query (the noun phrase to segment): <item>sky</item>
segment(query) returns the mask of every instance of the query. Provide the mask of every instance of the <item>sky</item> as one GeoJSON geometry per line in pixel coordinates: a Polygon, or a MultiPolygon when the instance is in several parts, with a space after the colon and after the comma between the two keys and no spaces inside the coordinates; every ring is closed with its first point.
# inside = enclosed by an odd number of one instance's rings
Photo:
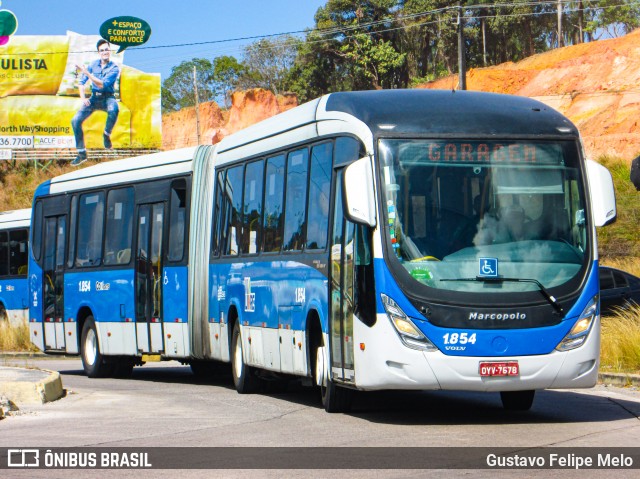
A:
{"type": "Polygon", "coordinates": [[[242,47],[258,39],[228,42],[219,42],[225,40],[299,31],[314,27],[314,13],[328,0],[106,0],[0,0],[0,8],[12,11],[18,19],[18,28],[15,35],[65,35],[67,30],[86,35],[99,35],[99,29],[103,22],[111,18],[121,16],[134,16],[146,21],[151,27],[151,35],[148,42],[139,47],[128,47],[124,55],[124,64],[149,73],[161,73],[163,81],[169,76],[172,67],[196,57],[212,60],[217,56],[228,55],[241,59],[242,47]],[[210,42],[202,45],[180,46],[170,45],[210,42]]]}

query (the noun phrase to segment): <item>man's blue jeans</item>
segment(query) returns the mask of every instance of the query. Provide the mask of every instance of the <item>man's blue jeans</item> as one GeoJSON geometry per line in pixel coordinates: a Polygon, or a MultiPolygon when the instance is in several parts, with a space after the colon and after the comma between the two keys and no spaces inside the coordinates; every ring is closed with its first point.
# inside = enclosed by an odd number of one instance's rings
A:
{"type": "Polygon", "coordinates": [[[85,120],[95,111],[99,110],[107,112],[107,119],[104,132],[110,136],[119,114],[119,108],[116,100],[113,96],[107,97],[97,97],[94,95],[89,99],[90,103],[89,106],[83,105],[76,113],[71,122],[75,137],[76,147],[79,150],[85,150],[84,134],[82,127],[85,120]]]}

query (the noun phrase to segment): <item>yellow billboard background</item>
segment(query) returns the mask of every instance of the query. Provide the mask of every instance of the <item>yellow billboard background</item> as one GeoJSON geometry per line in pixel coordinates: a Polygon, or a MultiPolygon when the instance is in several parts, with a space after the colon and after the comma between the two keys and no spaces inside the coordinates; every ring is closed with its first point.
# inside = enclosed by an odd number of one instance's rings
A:
{"type": "MultiPolygon", "coordinates": [[[[70,148],[75,146],[71,124],[71,120],[81,105],[78,90],[79,75],[75,65],[83,63],[87,65],[97,59],[96,43],[101,38],[97,35],[82,35],[69,32],[64,36],[13,36],[8,44],[0,47],[0,140],[0,148],[40,147],[45,148],[70,148]]],[[[123,53],[116,55],[115,48],[111,59],[120,66],[119,91],[116,87],[120,113],[112,134],[112,140],[114,148],[160,148],[162,143],[161,116],[161,83],[160,74],[142,72],[123,64],[123,53]]],[[[87,148],[103,148],[102,134],[106,120],[106,112],[96,111],[83,125],[87,148]]]]}

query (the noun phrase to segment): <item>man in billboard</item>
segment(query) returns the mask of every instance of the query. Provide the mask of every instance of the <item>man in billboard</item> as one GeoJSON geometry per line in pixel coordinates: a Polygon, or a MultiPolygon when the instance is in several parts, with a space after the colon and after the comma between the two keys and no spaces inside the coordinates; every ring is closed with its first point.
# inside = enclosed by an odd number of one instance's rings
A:
{"type": "Polygon", "coordinates": [[[109,42],[101,38],[97,44],[97,49],[101,59],[92,62],[88,67],[84,65],[75,65],[83,74],[79,82],[79,92],[82,105],[71,121],[78,153],[76,158],[72,161],[72,165],[76,166],[86,161],[87,157],[82,126],[83,122],[95,111],[100,110],[107,112],[107,118],[103,136],[104,148],[111,149],[112,145],[110,136],[118,117],[119,109],[114,93],[115,84],[120,72],[119,67],[110,60],[111,51],[109,42]],[[91,89],[92,93],[90,98],[85,97],[85,83],[91,80],[91,89]]]}

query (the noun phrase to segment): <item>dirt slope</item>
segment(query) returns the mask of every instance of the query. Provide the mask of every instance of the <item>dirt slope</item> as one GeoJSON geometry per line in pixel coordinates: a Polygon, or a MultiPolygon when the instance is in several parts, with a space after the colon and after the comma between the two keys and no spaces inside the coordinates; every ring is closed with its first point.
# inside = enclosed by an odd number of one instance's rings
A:
{"type": "MultiPolygon", "coordinates": [[[[568,116],[580,128],[588,157],[595,158],[604,154],[620,157],[630,162],[640,151],[640,29],[623,37],[567,47],[532,56],[517,63],[507,63],[487,68],[472,69],[467,74],[467,89],[528,96],[539,100],[568,116]]],[[[451,76],[419,87],[449,89],[457,87],[457,76],[451,76]]]]}
{"type": "MultiPolygon", "coordinates": [[[[262,89],[251,89],[253,90],[235,92],[232,96],[232,105],[229,110],[223,112],[215,102],[202,103],[199,107],[200,137],[200,144],[209,144],[216,143],[226,136],[239,130],[296,106],[298,104],[296,95],[275,95],[270,91],[262,89]]],[[[198,145],[196,123],[196,115],[195,108],[191,107],[163,115],[163,150],[198,145]]]]}
{"type": "MultiPolygon", "coordinates": [[[[623,37],[567,47],[532,56],[517,63],[507,63],[492,67],[473,69],[468,72],[467,89],[528,96],[537,99],[567,115],[580,128],[588,157],[595,158],[604,155],[620,157],[630,162],[640,151],[640,29],[623,37]]],[[[200,105],[200,143],[216,143],[226,136],[245,127],[293,107],[298,103],[295,95],[276,96],[267,90],[257,89],[233,93],[231,110],[224,112],[213,102],[200,105]]],[[[197,144],[195,108],[188,108],[163,116],[163,148],[168,149],[197,144]]],[[[450,89],[457,87],[457,74],[419,87],[450,89]]]]}

